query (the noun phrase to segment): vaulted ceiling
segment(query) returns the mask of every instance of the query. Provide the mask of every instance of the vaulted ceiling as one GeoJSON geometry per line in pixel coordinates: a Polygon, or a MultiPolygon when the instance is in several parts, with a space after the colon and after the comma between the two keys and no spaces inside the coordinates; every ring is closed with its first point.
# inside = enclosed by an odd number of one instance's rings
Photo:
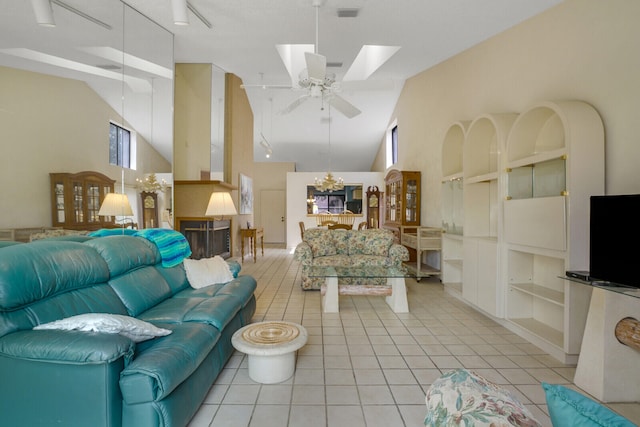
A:
{"type": "MultiPolygon", "coordinates": [[[[175,25],[171,0],[125,0],[129,5],[174,34],[174,61],[188,63],[212,63],[221,71],[237,74],[247,86],[246,90],[254,113],[255,160],[295,162],[298,171],[317,171],[327,169],[329,162],[329,141],[331,148],[331,168],[337,171],[368,171],[391,119],[391,115],[405,80],[561,2],[561,0],[397,0],[188,0],[188,25],[175,25]],[[362,112],[348,119],[320,97],[308,99],[287,115],[280,112],[305,93],[299,89],[262,87],[267,86],[291,86],[292,78],[276,48],[280,44],[317,44],[317,52],[324,56],[329,64],[327,71],[335,73],[336,81],[341,81],[363,45],[400,46],[399,50],[367,79],[365,89],[344,86],[338,94],[362,112]],[[273,150],[268,160],[259,139],[261,132],[273,150]]],[[[41,32],[32,30],[35,20],[30,1],[0,0],[0,49],[41,46],[45,49],[52,41],[41,32]]],[[[91,16],[102,17],[105,0],[60,0],[91,16]]],[[[171,135],[161,135],[162,129],[156,126],[152,140],[162,154],[171,158],[171,135]]],[[[54,0],[53,11],[60,31],[69,12],[54,0]]],[[[0,51],[0,65],[17,66],[15,61],[0,51]]],[[[151,42],[147,49],[155,49],[151,42]]]]}

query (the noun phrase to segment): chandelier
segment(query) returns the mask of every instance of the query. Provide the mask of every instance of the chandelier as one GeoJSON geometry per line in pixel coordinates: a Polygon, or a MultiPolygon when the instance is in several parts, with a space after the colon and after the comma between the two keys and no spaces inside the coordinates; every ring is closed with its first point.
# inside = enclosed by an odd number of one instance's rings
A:
{"type": "Polygon", "coordinates": [[[336,179],[333,176],[332,172],[328,172],[322,180],[315,178],[315,187],[318,191],[327,192],[331,192],[344,189],[344,184],[343,179],[340,177],[336,179]]]}
{"type": "Polygon", "coordinates": [[[331,128],[331,106],[330,103],[328,109],[329,115],[328,126],[329,158],[329,170],[326,174],[324,178],[321,180],[316,177],[315,180],[315,186],[316,190],[323,192],[330,192],[341,190],[344,188],[344,182],[341,177],[335,178],[334,177],[330,170],[331,168],[331,140],[330,136],[331,128]]]}
{"type": "Polygon", "coordinates": [[[160,191],[164,192],[167,186],[166,182],[163,178],[162,182],[158,182],[155,173],[151,173],[143,180],[137,178],[136,180],[138,189],[143,192],[155,192],[160,191]]]}

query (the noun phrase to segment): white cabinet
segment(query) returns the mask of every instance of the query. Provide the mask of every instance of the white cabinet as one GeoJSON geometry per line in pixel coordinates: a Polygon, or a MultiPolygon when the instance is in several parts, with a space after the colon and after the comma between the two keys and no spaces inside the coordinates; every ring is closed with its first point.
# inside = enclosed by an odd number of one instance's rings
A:
{"type": "Polygon", "coordinates": [[[498,291],[498,246],[496,240],[479,238],[464,238],[464,263],[465,267],[463,277],[462,295],[465,300],[481,309],[485,312],[495,316],[499,314],[499,309],[502,305],[502,293],[498,291]]]}
{"type": "Polygon", "coordinates": [[[507,137],[512,125],[516,119],[517,114],[507,114],[487,114],[479,116],[469,126],[463,148],[463,176],[464,188],[463,193],[464,213],[464,269],[462,287],[462,294],[464,299],[491,315],[497,317],[503,317],[503,287],[498,279],[499,263],[498,248],[502,238],[502,208],[504,181],[504,149],[507,137]]]}
{"type": "Polygon", "coordinates": [[[504,239],[506,247],[507,319],[515,331],[565,363],[577,362],[587,312],[591,289],[557,278],[564,275],[566,270],[589,270],[589,196],[604,193],[604,132],[601,118],[593,107],[582,101],[538,103],[521,114],[513,125],[507,143],[507,193],[504,205],[504,239]]]}

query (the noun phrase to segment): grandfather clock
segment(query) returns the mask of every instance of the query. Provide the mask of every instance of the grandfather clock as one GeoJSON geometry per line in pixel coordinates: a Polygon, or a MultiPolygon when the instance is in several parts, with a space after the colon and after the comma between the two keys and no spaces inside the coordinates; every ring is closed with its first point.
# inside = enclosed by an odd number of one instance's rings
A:
{"type": "Polygon", "coordinates": [[[155,192],[146,192],[142,191],[141,194],[142,204],[142,208],[143,228],[159,228],[158,218],[157,195],[155,192]]]}
{"type": "Polygon", "coordinates": [[[377,186],[369,186],[366,193],[367,221],[367,228],[380,228],[380,220],[381,214],[380,210],[382,206],[381,198],[384,193],[380,192],[377,186]]]}

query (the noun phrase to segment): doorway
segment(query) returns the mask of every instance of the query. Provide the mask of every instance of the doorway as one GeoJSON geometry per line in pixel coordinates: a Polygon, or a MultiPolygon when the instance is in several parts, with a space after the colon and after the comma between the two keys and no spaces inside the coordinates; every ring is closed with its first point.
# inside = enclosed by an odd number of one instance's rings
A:
{"type": "Polygon", "coordinates": [[[264,233],[264,240],[266,243],[281,244],[285,245],[285,225],[286,199],[284,190],[261,190],[260,199],[260,203],[264,233]]]}

